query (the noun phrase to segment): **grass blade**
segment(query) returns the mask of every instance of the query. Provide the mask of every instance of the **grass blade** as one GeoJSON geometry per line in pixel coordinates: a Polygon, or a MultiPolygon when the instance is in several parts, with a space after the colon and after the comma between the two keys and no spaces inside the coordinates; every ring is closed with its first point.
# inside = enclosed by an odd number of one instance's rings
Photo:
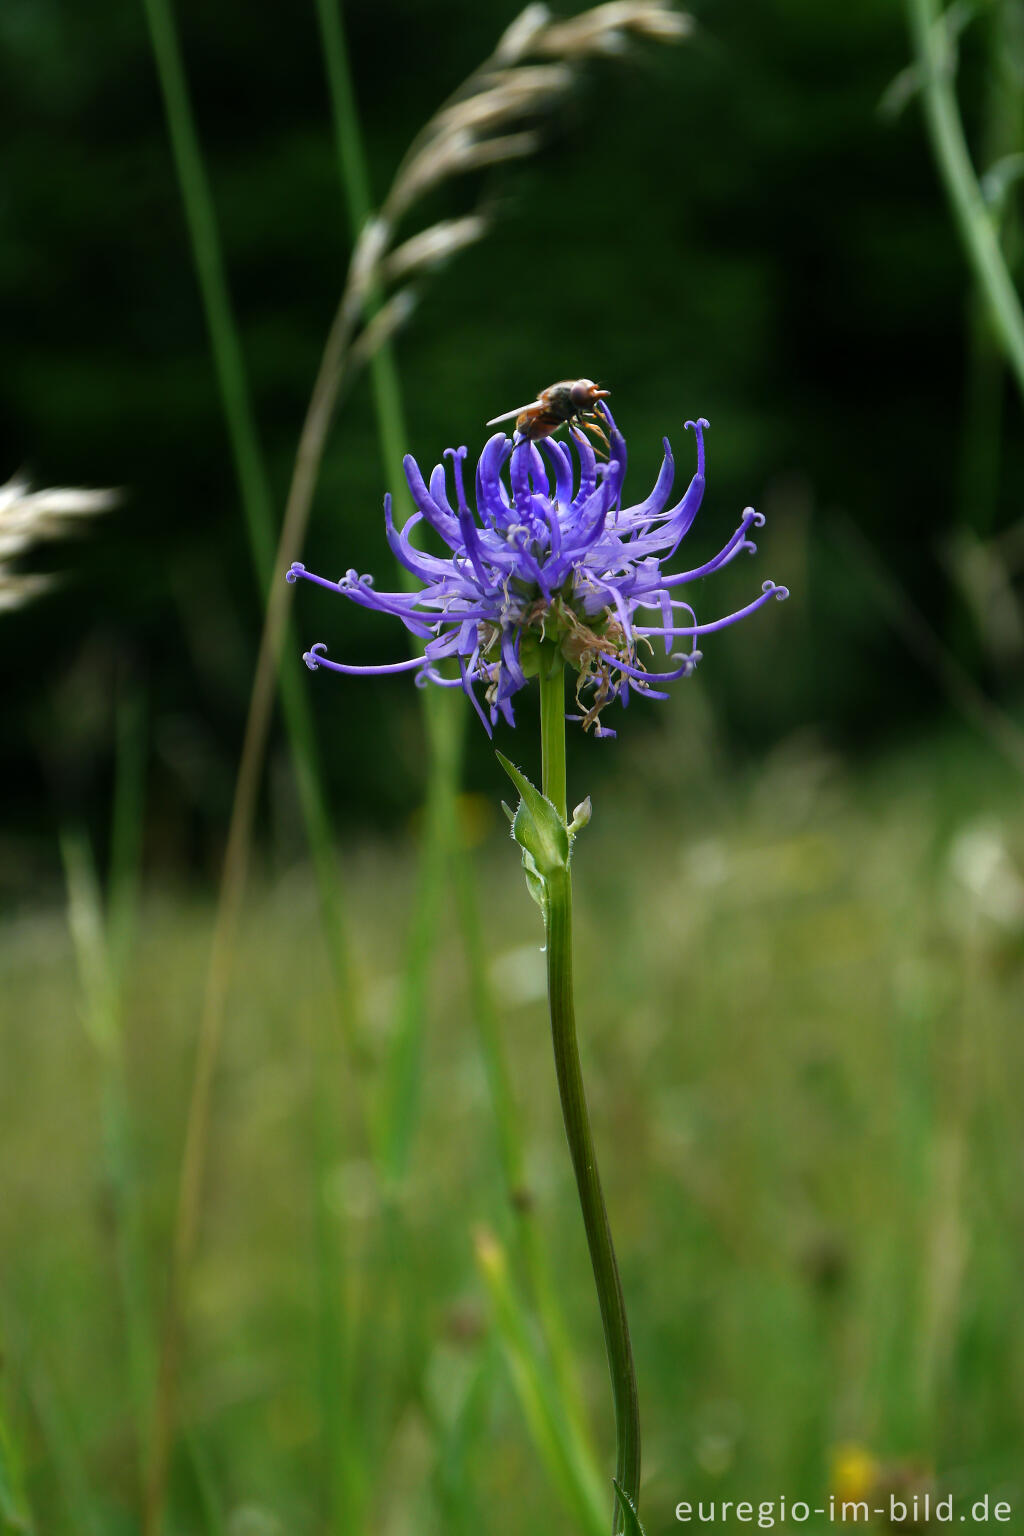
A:
{"type": "Polygon", "coordinates": [[[529,1320],[512,1283],[505,1251],[490,1232],[479,1232],[476,1244],[477,1263],[491,1301],[496,1326],[504,1346],[513,1380],[531,1436],[552,1481],[566,1505],[588,1536],[607,1536],[607,1502],[602,1493],[600,1477],[594,1466],[585,1460],[562,1411],[558,1394],[531,1338],[529,1320]]]}

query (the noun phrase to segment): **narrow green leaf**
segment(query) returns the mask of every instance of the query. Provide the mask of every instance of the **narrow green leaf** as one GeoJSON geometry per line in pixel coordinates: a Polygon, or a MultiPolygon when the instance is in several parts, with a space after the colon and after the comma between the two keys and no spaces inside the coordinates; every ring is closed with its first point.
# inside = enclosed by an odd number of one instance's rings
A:
{"type": "Polygon", "coordinates": [[[531,855],[539,875],[544,878],[558,870],[567,868],[569,853],[569,836],[564,823],[555,806],[506,758],[499,752],[496,757],[520,793],[521,799],[513,824],[513,834],[525,851],[531,855]]]}
{"type": "Polygon", "coordinates": [[[613,1478],[615,1493],[623,1516],[625,1536],[645,1536],[636,1507],[629,1496],[622,1488],[617,1479],[613,1478]]]}
{"type": "Polygon", "coordinates": [[[543,816],[543,806],[550,804],[532,782],[508,759],[498,750],[496,755],[501,765],[534,815],[543,816]]]}

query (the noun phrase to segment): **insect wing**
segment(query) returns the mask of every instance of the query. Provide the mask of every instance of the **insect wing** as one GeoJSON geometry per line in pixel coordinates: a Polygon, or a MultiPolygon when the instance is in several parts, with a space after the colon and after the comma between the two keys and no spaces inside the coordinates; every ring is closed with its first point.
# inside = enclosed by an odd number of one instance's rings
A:
{"type": "Polygon", "coordinates": [[[524,412],[534,410],[540,405],[540,401],[533,401],[528,404],[509,411],[489,420],[486,425],[496,425],[508,420],[516,418],[524,412]]]}

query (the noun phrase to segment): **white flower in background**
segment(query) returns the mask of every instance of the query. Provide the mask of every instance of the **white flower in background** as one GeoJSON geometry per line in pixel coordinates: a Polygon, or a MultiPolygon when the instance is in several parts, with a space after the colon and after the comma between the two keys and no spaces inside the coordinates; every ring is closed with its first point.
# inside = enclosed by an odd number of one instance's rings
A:
{"type": "Polygon", "coordinates": [[[1001,828],[993,822],[975,822],[963,829],[954,839],[949,853],[949,868],[956,891],[956,904],[961,910],[966,908],[970,915],[992,923],[1008,932],[1018,932],[1024,929],[1024,880],[1009,850],[1001,828]]]}
{"type": "Polygon", "coordinates": [[[24,604],[50,585],[52,577],[11,571],[9,562],[17,559],[38,543],[62,537],[75,527],[78,520],[110,509],[119,498],[113,490],[63,487],[32,492],[27,481],[16,476],[0,487],[0,612],[12,610],[24,604]]]}

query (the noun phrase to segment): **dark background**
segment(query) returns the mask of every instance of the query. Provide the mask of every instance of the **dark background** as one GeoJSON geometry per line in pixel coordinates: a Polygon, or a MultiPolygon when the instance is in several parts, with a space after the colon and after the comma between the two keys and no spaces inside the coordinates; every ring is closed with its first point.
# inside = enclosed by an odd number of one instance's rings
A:
{"type": "MultiPolygon", "coordinates": [[[[496,230],[434,280],[398,346],[413,452],[432,464],[449,442],[481,446],[485,419],[560,376],[588,374],[608,384],[631,451],[631,489],[643,497],[656,470],[661,434],[671,435],[683,474],[692,462],[686,416],[709,416],[709,495],[692,539],[699,558],[719,546],[748,502],[770,514],[756,562],[699,595],[702,618],[749,600],[768,574],[792,586],[791,603],[707,644],[703,683],[730,751],[742,760],[789,732],[811,727],[829,742],[860,751],[913,731],[945,701],[898,640],[832,525],[845,512],[971,667],[978,662],[935,554],[953,528],[1010,522],[1024,454],[1020,432],[1008,430],[1001,503],[977,505],[964,436],[967,276],[914,100],[895,121],[879,114],[879,99],[909,55],[902,8],[886,0],[834,7],[810,0],[770,4],[697,4],[698,34],[682,47],[639,46],[632,64],[594,63],[536,159],[446,188],[430,211],[454,215],[487,197],[500,209],[496,230]]],[[[103,824],[111,791],[113,701],[134,689],[147,697],[151,855],[188,871],[213,868],[230,799],[261,614],[141,6],[8,0],[0,12],[0,96],[7,125],[0,188],[0,275],[4,320],[0,479],[24,467],[38,484],[120,485],[125,502],[75,541],[42,551],[32,564],[64,572],[58,591],[4,621],[0,666],[5,887],[57,871],[51,828],[72,816],[103,824]]],[[[313,8],[187,2],[178,7],[185,56],[276,499],[282,505],[299,428],[350,249],[313,8]]],[[[410,136],[489,49],[517,7],[354,3],[345,7],[376,196],[381,196],[410,136]]],[[[309,678],[339,820],[395,821],[422,793],[422,738],[415,691],[404,678],[373,684],[309,678]]],[[[385,487],[365,377],[345,404],[332,436],[304,557],[314,570],[392,572],[379,509],[385,487]]],[[[295,604],[298,634],[356,662],[400,657],[404,638],[384,620],[304,589],[295,604]]],[[[959,89],[972,132],[985,116],[985,16],[964,38],[959,89]]],[[[468,779],[493,783],[485,737],[474,730],[468,779]]],[[[657,705],[635,707],[632,730],[659,730],[657,705]]],[[[600,775],[601,746],[586,744],[588,771],[600,775]]]]}

